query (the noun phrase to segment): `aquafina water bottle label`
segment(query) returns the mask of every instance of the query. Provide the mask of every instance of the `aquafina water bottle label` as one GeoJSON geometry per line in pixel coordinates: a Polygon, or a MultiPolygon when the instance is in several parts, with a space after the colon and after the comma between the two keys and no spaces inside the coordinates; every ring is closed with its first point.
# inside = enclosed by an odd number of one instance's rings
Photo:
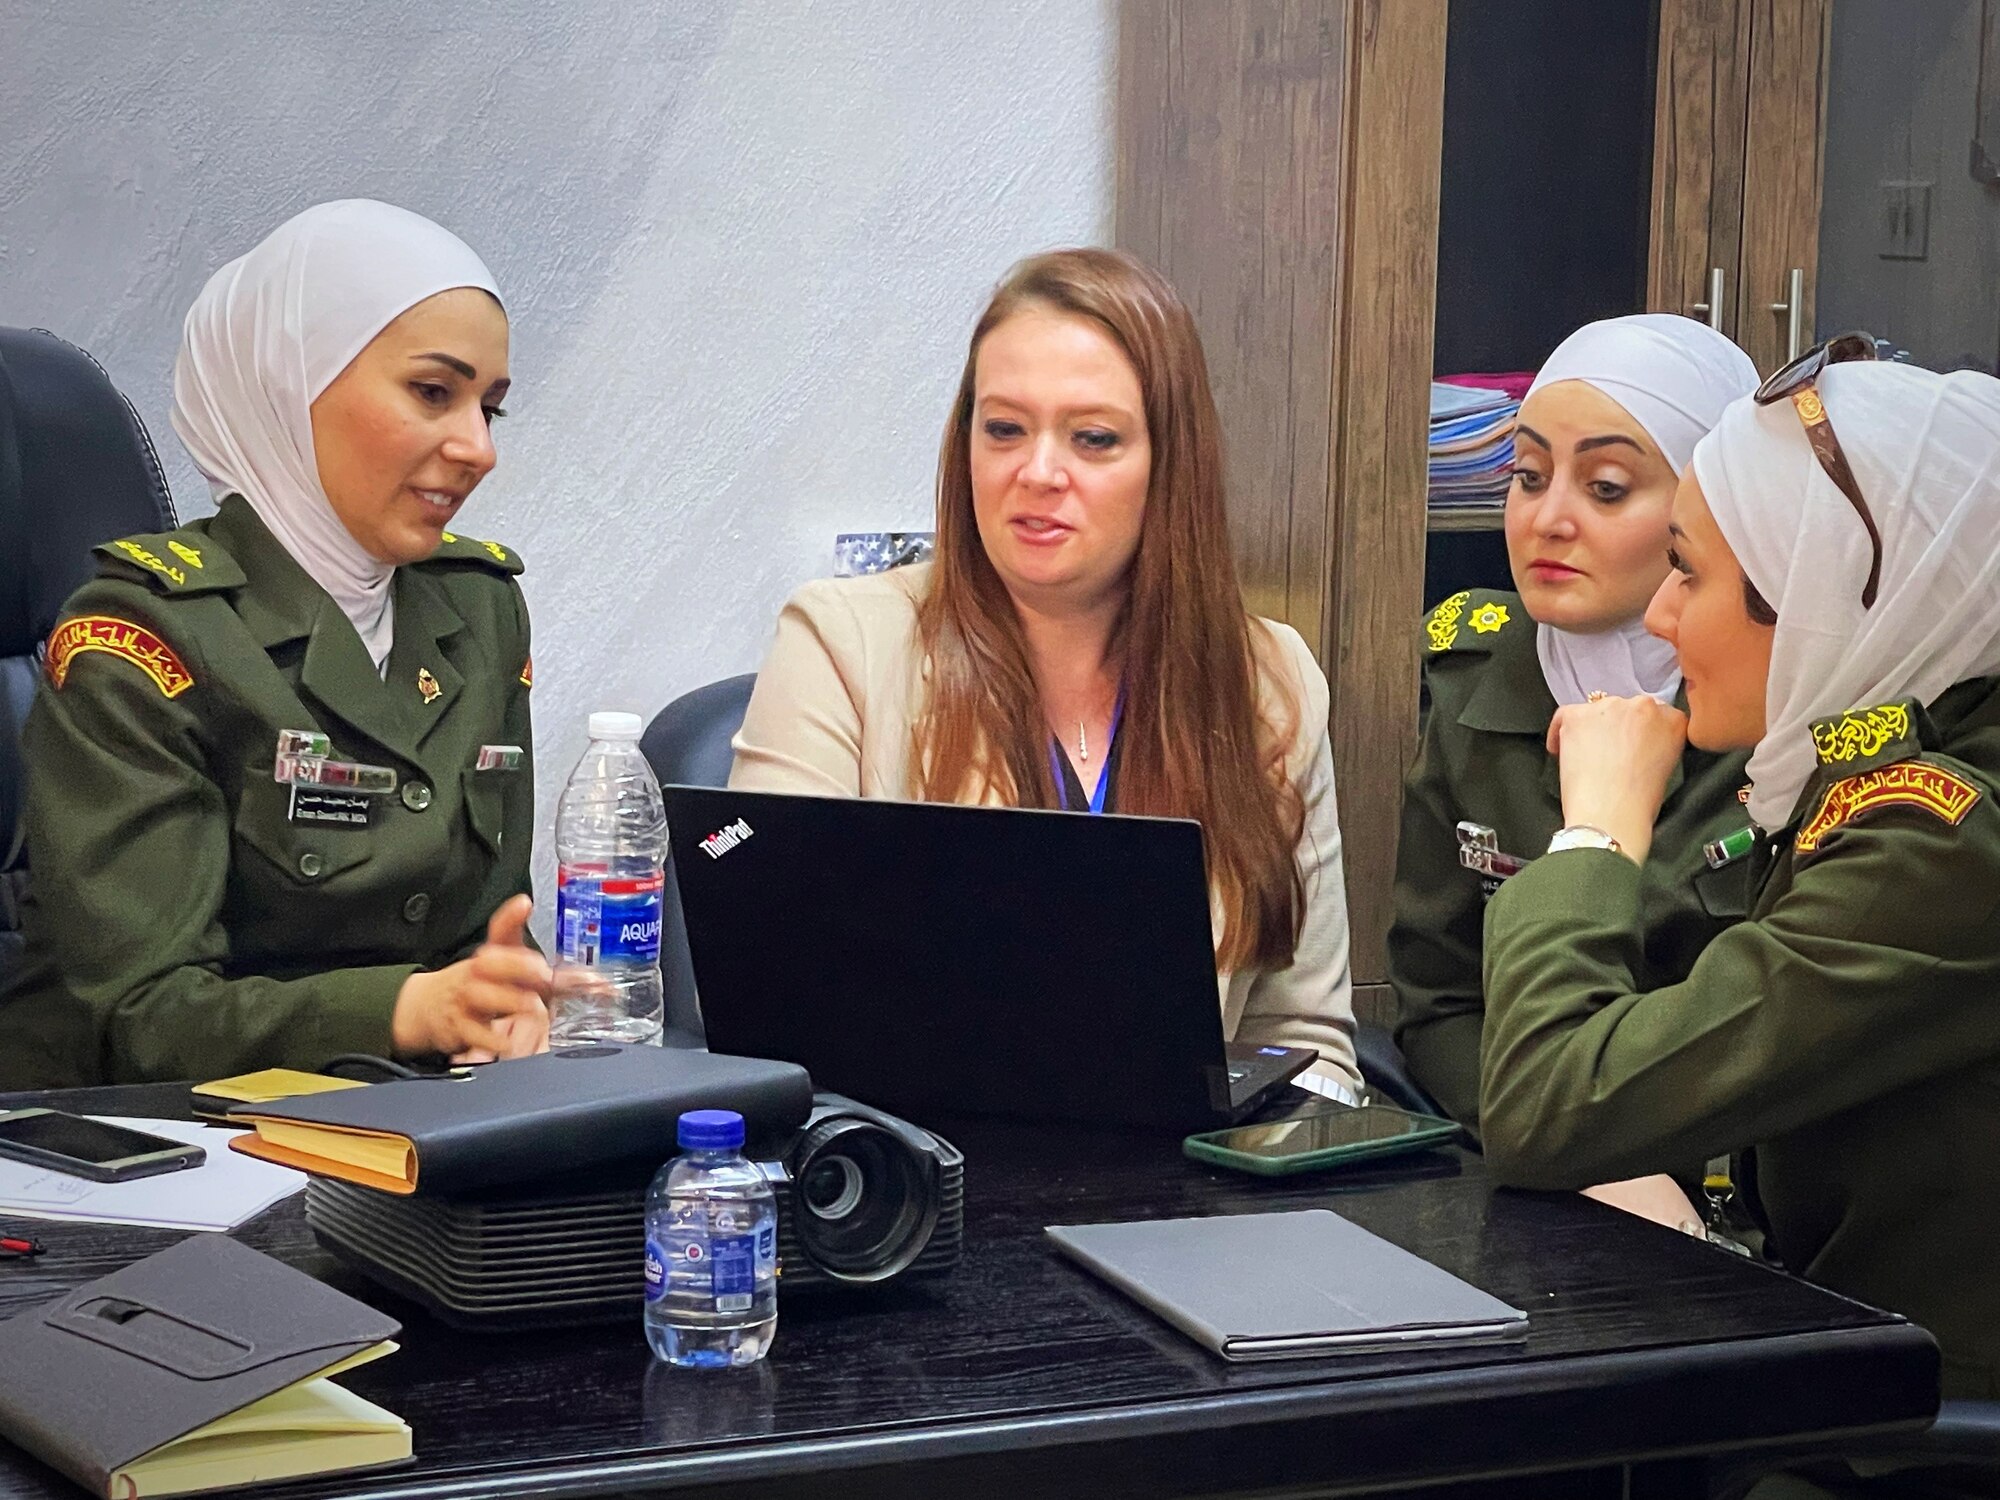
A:
{"type": "Polygon", "coordinates": [[[601,880],[591,875],[559,869],[555,931],[558,958],[567,963],[593,967],[600,957],[602,899],[601,880]]]}
{"type": "Polygon", "coordinates": [[[660,874],[633,878],[607,878],[562,870],[558,877],[556,940],[558,957],[567,964],[590,966],[625,963],[657,965],[660,954],[664,876],[660,874]]]}
{"type": "Polygon", "coordinates": [[[644,878],[603,880],[600,912],[602,959],[608,962],[630,962],[656,966],[660,957],[664,876],[655,873],[644,878]]]}

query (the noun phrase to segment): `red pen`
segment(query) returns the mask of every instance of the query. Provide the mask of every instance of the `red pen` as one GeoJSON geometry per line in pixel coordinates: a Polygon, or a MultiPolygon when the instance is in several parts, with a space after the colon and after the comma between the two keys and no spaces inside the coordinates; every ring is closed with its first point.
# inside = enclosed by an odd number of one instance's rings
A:
{"type": "Polygon", "coordinates": [[[44,1248],[37,1240],[8,1237],[0,1237],[0,1252],[17,1256],[30,1256],[42,1254],[44,1248]]]}

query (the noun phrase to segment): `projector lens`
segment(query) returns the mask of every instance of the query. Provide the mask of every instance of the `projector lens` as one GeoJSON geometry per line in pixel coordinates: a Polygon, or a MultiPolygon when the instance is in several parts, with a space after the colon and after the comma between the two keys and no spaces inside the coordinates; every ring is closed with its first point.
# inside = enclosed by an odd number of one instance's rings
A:
{"type": "Polygon", "coordinates": [[[899,1273],[924,1251],[936,1226],[940,1201],[936,1164],[890,1130],[859,1116],[832,1116],[811,1127],[800,1142],[789,1165],[803,1210],[794,1223],[800,1249],[831,1279],[852,1282],[877,1281],[899,1273]]]}

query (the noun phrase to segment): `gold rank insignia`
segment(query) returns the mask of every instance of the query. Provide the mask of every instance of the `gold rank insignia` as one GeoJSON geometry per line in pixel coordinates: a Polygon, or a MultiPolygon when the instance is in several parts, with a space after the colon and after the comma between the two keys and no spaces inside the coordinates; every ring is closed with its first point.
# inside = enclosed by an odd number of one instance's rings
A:
{"type": "Polygon", "coordinates": [[[170,540],[167,545],[170,551],[179,559],[198,570],[203,567],[201,556],[197,550],[177,540],[170,540]]]}
{"type": "Polygon", "coordinates": [[[1851,711],[1838,717],[1814,722],[1811,730],[1818,758],[1822,764],[1839,764],[1873,756],[1892,743],[1908,736],[1912,729],[1907,705],[1899,703],[1851,711]]]}
{"type": "Polygon", "coordinates": [[[1469,591],[1462,591],[1441,602],[1433,612],[1426,623],[1429,651],[1438,652],[1448,651],[1456,639],[1460,620],[1470,596],[1469,591]]]}
{"type": "Polygon", "coordinates": [[[1926,810],[1950,825],[1957,825],[1978,801],[1982,792],[1944,767],[1922,760],[1908,760],[1841,780],[1829,788],[1818,811],[1796,836],[1795,847],[1799,853],[1814,853],[1829,834],[1865,812],[1885,806],[1908,806],[1926,810]]]}
{"type": "Polygon", "coordinates": [[[1475,633],[1483,634],[1496,632],[1509,622],[1510,617],[1506,606],[1488,603],[1472,613],[1470,622],[1475,633]]]}
{"type": "Polygon", "coordinates": [[[416,684],[425,704],[433,703],[440,695],[442,690],[438,681],[428,668],[419,668],[416,679],[416,684]]]}
{"type": "Polygon", "coordinates": [[[66,621],[50,637],[44,659],[45,670],[54,688],[63,689],[75,658],[82,654],[99,652],[122,658],[138,668],[171,700],[194,685],[194,680],[177,654],[152,632],[130,622],[107,616],[83,616],[66,621]]]}
{"type": "Polygon", "coordinates": [[[520,684],[531,689],[533,685],[533,673],[532,656],[526,659],[519,675],[520,684]]]}
{"type": "Polygon", "coordinates": [[[186,583],[186,574],[182,569],[166,562],[141,544],[128,539],[119,539],[112,544],[138,564],[155,572],[178,586],[186,583]]]}

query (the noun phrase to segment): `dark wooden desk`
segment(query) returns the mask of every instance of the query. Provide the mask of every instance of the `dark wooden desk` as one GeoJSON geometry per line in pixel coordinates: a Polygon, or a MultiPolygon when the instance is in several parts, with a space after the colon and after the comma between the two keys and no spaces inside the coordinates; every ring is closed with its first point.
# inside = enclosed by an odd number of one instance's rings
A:
{"type": "MultiPolygon", "coordinates": [[[[1573,1196],[1495,1191],[1474,1156],[1441,1152],[1369,1173],[1265,1182],[1191,1164],[1173,1143],[1073,1135],[967,1120],[946,1131],[967,1152],[967,1257],[950,1279],[866,1298],[785,1301],[771,1358],[750,1371],[706,1375],[654,1365],[637,1324],[509,1337],[458,1334],[383,1296],[318,1250],[293,1199],[238,1232],[241,1239],[396,1312],[406,1323],[402,1352],[342,1380],[411,1423],[418,1457],[412,1468],[275,1489],[288,1496],[509,1497],[667,1492],[752,1497],[1193,1496],[1276,1489],[1295,1496],[1625,1464],[1920,1427],[1936,1409],[1937,1361],[1930,1338],[1909,1324],[1573,1196]],[[1044,1224],[1264,1209],[1324,1204],[1532,1313],[1520,1345],[1229,1367],[1044,1248],[1044,1224]]],[[[37,1262],[0,1262],[0,1316],[25,1309],[175,1240],[166,1232],[46,1223],[32,1229],[50,1248],[37,1262]]],[[[69,1109],[163,1116],[181,1113],[184,1090],[131,1088],[65,1095],[69,1109]]],[[[73,1495],[75,1489],[23,1455],[0,1444],[0,1497],[73,1495]]]]}

